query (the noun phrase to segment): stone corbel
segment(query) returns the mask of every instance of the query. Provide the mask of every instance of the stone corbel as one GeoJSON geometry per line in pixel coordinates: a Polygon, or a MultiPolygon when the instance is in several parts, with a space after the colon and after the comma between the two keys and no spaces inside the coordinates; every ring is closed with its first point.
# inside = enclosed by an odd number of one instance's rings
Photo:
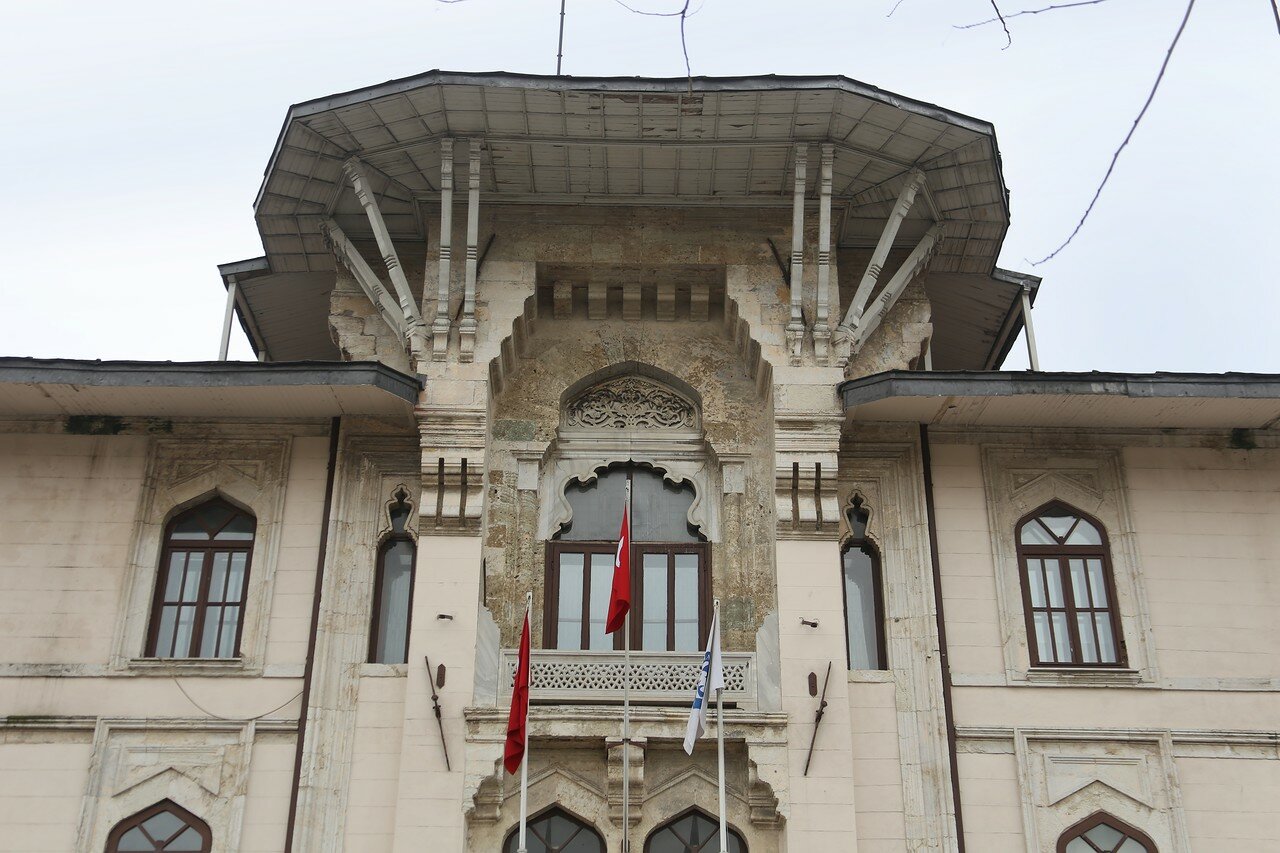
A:
{"type": "Polygon", "coordinates": [[[408,330],[399,306],[343,230],[333,220],[324,220],[321,224],[321,229],[329,246],[340,263],[349,270],[362,290],[381,318],[392,331],[403,338],[407,335],[408,330]]]}
{"type": "Polygon", "coordinates": [[[459,325],[460,335],[460,362],[473,362],[477,323],[475,315],[478,257],[478,231],[481,147],[481,140],[473,137],[469,142],[469,162],[467,228],[467,243],[463,311],[459,325]]]}
{"type": "Polygon", "coordinates": [[[473,536],[479,529],[483,505],[484,488],[486,415],[484,410],[443,407],[424,407],[417,410],[422,456],[422,496],[420,506],[420,533],[453,533],[473,536]]]}
{"type": "MultiPolygon", "coordinates": [[[[647,746],[647,737],[631,737],[629,757],[630,778],[629,782],[630,808],[628,824],[633,827],[639,823],[645,796],[645,754],[647,746]]],[[[615,825],[622,823],[622,790],[623,774],[622,737],[607,737],[605,741],[608,757],[607,771],[609,808],[610,818],[615,825]]]]}
{"type": "Polygon", "coordinates": [[[775,426],[775,503],[779,538],[833,538],[838,531],[840,519],[836,489],[841,415],[821,413],[793,413],[777,416],[775,426]]]}
{"type": "Polygon", "coordinates": [[[748,776],[747,799],[751,823],[757,827],[770,828],[777,827],[781,822],[778,806],[779,800],[771,785],[760,778],[759,768],[756,762],[748,760],[748,776]]]}

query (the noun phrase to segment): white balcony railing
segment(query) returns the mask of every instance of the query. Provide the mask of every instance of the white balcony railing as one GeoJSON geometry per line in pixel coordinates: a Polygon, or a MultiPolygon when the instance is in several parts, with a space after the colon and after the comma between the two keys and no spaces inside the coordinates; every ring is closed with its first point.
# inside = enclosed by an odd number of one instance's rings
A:
{"type": "MultiPolygon", "coordinates": [[[[531,655],[531,703],[619,703],[623,700],[624,677],[624,654],[620,651],[582,651],[532,650],[531,655]]],[[[692,699],[703,657],[702,653],[633,651],[631,655],[631,699],[634,703],[687,705],[692,699]]],[[[726,687],[723,699],[728,703],[755,706],[757,696],[755,654],[742,652],[729,652],[722,655],[726,687]]],[[[502,654],[499,704],[505,704],[513,686],[518,654],[517,649],[503,649],[502,654]]]]}

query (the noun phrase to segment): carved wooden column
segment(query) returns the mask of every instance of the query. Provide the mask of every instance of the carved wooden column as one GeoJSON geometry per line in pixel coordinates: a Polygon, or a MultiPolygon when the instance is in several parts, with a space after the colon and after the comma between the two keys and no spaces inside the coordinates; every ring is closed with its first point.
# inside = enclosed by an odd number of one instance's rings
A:
{"type": "Polygon", "coordinates": [[[475,318],[476,285],[478,258],[478,229],[481,147],[481,140],[473,137],[469,142],[469,159],[467,241],[464,296],[462,318],[460,322],[460,361],[467,362],[473,361],[477,322],[475,318]]]}
{"type": "Polygon", "coordinates": [[[821,154],[819,184],[820,190],[817,281],[816,310],[812,333],[814,342],[815,356],[819,364],[827,365],[831,332],[829,309],[830,299],[831,206],[834,147],[828,143],[820,147],[821,154]]]}
{"type": "Polygon", "coordinates": [[[795,168],[793,200],[791,263],[789,273],[790,301],[790,318],[786,328],[786,339],[791,364],[796,366],[800,363],[804,334],[804,327],[802,307],[803,276],[804,201],[808,144],[797,144],[795,148],[795,168]]]}
{"type": "Polygon", "coordinates": [[[446,358],[450,327],[449,298],[451,271],[452,206],[453,200],[453,158],[454,140],[450,138],[441,139],[441,200],[439,266],[436,295],[436,311],[432,326],[432,359],[443,362],[446,358]]]}
{"type": "Polygon", "coordinates": [[[868,265],[843,319],[840,325],[850,332],[858,326],[869,299],[877,283],[887,256],[891,249],[899,228],[912,207],[919,189],[923,186],[925,178],[923,171],[915,170],[908,177],[886,222],[868,265]]]}

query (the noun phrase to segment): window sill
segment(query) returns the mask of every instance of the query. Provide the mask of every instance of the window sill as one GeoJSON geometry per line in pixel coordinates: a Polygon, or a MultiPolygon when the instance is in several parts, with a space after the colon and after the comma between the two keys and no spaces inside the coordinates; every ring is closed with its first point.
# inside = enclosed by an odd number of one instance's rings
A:
{"type": "Polygon", "coordinates": [[[1140,670],[1124,668],[1083,668],[1061,667],[1063,668],[1035,668],[1027,670],[1023,680],[1027,683],[1037,685],[1088,686],[1140,686],[1144,680],[1140,670]]]}
{"type": "Polygon", "coordinates": [[[177,658],[134,658],[129,661],[128,669],[141,675],[175,676],[179,675],[202,676],[241,676],[257,673],[249,668],[243,658],[211,658],[207,659],[177,658]]]}
{"type": "Polygon", "coordinates": [[[892,670],[850,670],[848,673],[848,683],[892,683],[896,680],[892,670]]]}
{"type": "Polygon", "coordinates": [[[359,677],[406,677],[408,673],[408,664],[395,664],[363,663],[358,666],[357,673],[359,677]]]}

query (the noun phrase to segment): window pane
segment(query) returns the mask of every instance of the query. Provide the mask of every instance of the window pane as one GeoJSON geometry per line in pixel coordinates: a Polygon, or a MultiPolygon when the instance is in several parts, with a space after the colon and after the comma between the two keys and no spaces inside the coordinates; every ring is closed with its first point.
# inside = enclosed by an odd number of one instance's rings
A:
{"type": "Polygon", "coordinates": [[[1046,606],[1042,561],[1038,559],[1027,559],[1027,566],[1030,596],[1033,607],[1042,608],[1046,606]]]}
{"type": "Polygon", "coordinates": [[[1133,838],[1129,838],[1117,849],[1116,853],[1146,853],[1146,847],[1133,838]]]}
{"type": "Polygon", "coordinates": [[[223,609],[223,624],[221,636],[216,654],[217,657],[226,658],[234,657],[236,652],[235,644],[240,620],[240,606],[228,606],[223,609]]]}
{"type": "Polygon", "coordinates": [[[1066,612],[1053,612],[1052,616],[1056,658],[1059,663],[1073,662],[1073,657],[1067,616],[1066,612]]]}
{"type": "Polygon", "coordinates": [[[163,596],[164,601],[179,601],[179,595],[187,554],[183,551],[176,551],[171,554],[163,596]]]}
{"type": "Polygon", "coordinates": [[[188,851],[193,851],[197,853],[203,849],[203,839],[199,833],[193,828],[189,828],[163,849],[168,853],[172,851],[175,853],[184,853],[188,851]]]}
{"type": "Polygon", "coordinates": [[[1098,559],[1089,559],[1087,562],[1093,607],[1107,607],[1106,586],[1102,566],[1102,561],[1098,559]]]}
{"type": "Polygon", "coordinates": [[[586,485],[575,481],[565,487],[565,497],[571,508],[572,514],[570,525],[560,531],[558,539],[572,541],[617,541],[625,499],[626,471],[621,469],[611,469],[604,472],[598,472],[596,479],[586,485]]]}
{"type": "Polygon", "coordinates": [[[216,651],[218,632],[221,625],[222,613],[223,608],[219,606],[213,606],[205,609],[205,616],[198,648],[196,652],[196,657],[214,657],[216,651]]]}
{"type": "Polygon", "coordinates": [[[1101,663],[1117,663],[1118,659],[1115,642],[1112,632],[1111,622],[1108,613],[1094,613],[1094,618],[1099,640],[1101,663]]]}
{"type": "Polygon", "coordinates": [[[180,600],[186,602],[196,602],[198,599],[204,556],[203,552],[191,552],[188,557],[185,576],[180,600]]]}
{"type": "Polygon", "coordinates": [[[254,533],[254,520],[246,515],[238,514],[214,536],[215,540],[222,541],[249,541],[253,539],[254,533]]]}
{"type": "Polygon", "coordinates": [[[843,555],[846,614],[846,633],[850,669],[856,670],[879,669],[880,651],[878,647],[878,618],[876,614],[873,557],[861,548],[849,548],[843,555]]]}
{"type": "Polygon", "coordinates": [[[557,634],[556,647],[560,649],[581,649],[582,612],[584,585],[584,554],[561,552],[559,556],[559,586],[557,634]]]}
{"type": "Polygon", "coordinates": [[[172,837],[185,826],[185,822],[169,811],[163,811],[145,820],[140,826],[157,841],[165,841],[172,837]]]}
{"type": "Polygon", "coordinates": [[[1124,834],[1107,824],[1100,824],[1084,833],[1084,837],[1105,851],[1112,851],[1120,842],[1124,838],[1124,834]]]}
{"type": "Polygon", "coordinates": [[[1038,521],[1033,519],[1024,524],[1020,537],[1021,544],[1026,545],[1051,545],[1056,544],[1056,541],[1038,521]]]}
{"type": "Polygon", "coordinates": [[[616,552],[590,554],[591,579],[589,618],[589,650],[608,650],[614,648],[613,635],[606,632],[606,627],[612,589],[612,581],[616,552]]]}
{"type": "Polygon", "coordinates": [[[699,633],[699,556],[695,554],[675,554],[675,647],[675,651],[696,651],[703,647],[699,633]]]}
{"type": "Polygon", "coordinates": [[[1097,663],[1099,658],[1093,632],[1093,622],[1089,613],[1076,613],[1078,635],[1081,647],[1081,662],[1088,663],[1097,663]]]}
{"type": "Polygon", "coordinates": [[[134,827],[127,832],[120,838],[116,849],[122,853],[153,853],[155,846],[144,834],[141,829],[134,827]]]}
{"type": "Polygon", "coordinates": [[[1036,636],[1038,660],[1042,663],[1050,663],[1055,661],[1049,626],[1049,618],[1046,612],[1038,612],[1033,615],[1036,636]]]}
{"type": "Polygon", "coordinates": [[[1057,539],[1061,539],[1066,536],[1072,525],[1076,523],[1077,518],[1073,515],[1046,515],[1039,516],[1039,521],[1047,527],[1057,539]]]}
{"type": "Polygon", "coordinates": [[[161,609],[160,622],[156,637],[155,656],[160,657],[172,657],[174,636],[178,612],[178,608],[174,606],[165,606],[161,609]]]}
{"type": "Polygon", "coordinates": [[[1088,608],[1089,604],[1087,580],[1085,574],[1085,567],[1083,559],[1068,559],[1073,602],[1077,608],[1088,608]]]}
{"type": "Polygon", "coordinates": [[[1095,849],[1082,839],[1077,837],[1068,842],[1065,849],[1067,853],[1096,853],[1095,849]]]}
{"type": "Polygon", "coordinates": [[[1082,518],[1066,541],[1067,545],[1091,545],[1100,546],[1102,542],[1100,533],[1096,527],[1082,518]]]}
{"type": "Polygon", "coordinates": [[[375,639],[374,663],[405,663],[407,659],[407,632],[411,604],[410,596],[415,548],[411,540],[394,540],[383,552],[381,571],[381,599],[378,605],[378,635],[375,639]]]}
{"type": "Polygon", "coordinates": [[[211,573],[208,600],[212,602],[220,602],[224,600],[224,595],[227,578],[227,569],[230,555],[226,552],[214,552],[211,556],[211,573]]]}
{"type": "Polygon", "coordinates": [[[693,487],[687,483],[679,486],[666,482],[660,474],[650,469],[635,468],[632,475],[633,536],[636,542],[662,542],[675,543],[700,541],[699,537],[689,530],[688,513],[694,499],[693,487]]]}
{"type": "Polygon", "coordinates": [[[191,641],[194,624],[195,606],[182,606],[178,608],[178,615],[172,656],[184,658],[190,656],[191,641]]]}
{"type": "Polygon", "coordinates": [[[1065,607],[1062,583],[1059,565],[1059,560],[1050,558],[1044,561],[1048,592],[1049,606],[1058,608],[1065,607]]]}
{"type": "Polygon", "coordinates": [[[648,650],[667,650],[668,587],[668,554],[646,553],[642,555],[643,617],[641,648],[648,650]]]}

